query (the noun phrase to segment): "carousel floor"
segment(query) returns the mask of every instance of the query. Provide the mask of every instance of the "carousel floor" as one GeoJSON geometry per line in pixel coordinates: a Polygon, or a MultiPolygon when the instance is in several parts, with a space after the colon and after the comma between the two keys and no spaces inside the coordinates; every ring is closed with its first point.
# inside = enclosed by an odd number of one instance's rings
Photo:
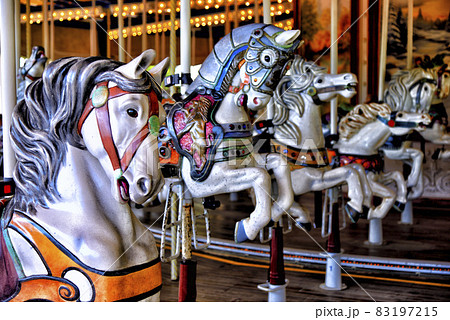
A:
{"type": "MultiPolygon", "coordinates": [[[[310,263],[295,263],[285,262],[286,278],[290,281],[286,291],[287,301],[406,301],[450,301],[450,275],[434,274],[426,274],[419,272],[402,272],[353,268],[346,268],[342,273],[342,280],[347,286],[347,290],[337,291],[325,291],[318,286],[325,281],[325,265],[310,263]]],[[[393,211],[383,220],[384,242],[382,246],[366,245],[369,223],[365,220],[361,220],[356,224],[349,224],[341,232],[341,244],[345,254],[398,259],[409,259],[450,263],[450,201],[438,200],[422,200],[414,202],[414,225],[399,225],[400,214],[393,211]]],[[[193,252],[193,259],[197,261],[197,301],[267,301],[267,293],[257,289],[257,285],[265,282],[267,278],[269,259],[262,257],[254,257],[237,253],[223,252],[219,250],[207,249],[193,252]]],[[[253,207],[245,193],[240,193],[238,201],[230,201],[228,194],[217,197],[222,203],[221,207],[209,213],[212,237],[233,241],[234,223],[247,216],[253,207]]],[[[293,231],[284,236],[285,249],[310,250],[320,252],[325,245],[325,239],[321,237],[320,229],[313,229],[307,234],[302,230],[294,227],[293,231]]],[[[161,301],[178,301],[178,281],[170,281],[170,263],[163,263],[163,287],[161,295],[161,301]]],[[[140,219],[147,225],[158,228],[161,224],[162,205],[156,207],[146,208],[140,219]]],[[[301,203],[312,211],[312,194],[301,197],[301,203]]],[[[259,240],[252,243],[259,244],[259,240]]]]}

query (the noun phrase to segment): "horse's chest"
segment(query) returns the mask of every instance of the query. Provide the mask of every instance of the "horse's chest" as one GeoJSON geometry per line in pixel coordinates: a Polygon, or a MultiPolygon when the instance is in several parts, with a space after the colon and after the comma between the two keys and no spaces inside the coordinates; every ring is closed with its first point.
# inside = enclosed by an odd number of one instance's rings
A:
{"type": "MultiPolygon", "coordinates": [[[[58,241],[45,229],[34,221],[23,215],[15,214],[8,228],[20,233],[33,247],[45,268],[46,272],[26,276],[22,275],[20,279],[20,290],[9,301],[27,301],[31,300],[48,301],[132,301],[150,298],[159,292],[162,284],[160,259],[157,258],[148,262],[117,270],[113,265],[102,270],[91,267],[80,260],[78,256],[79,252],[70,251],[58,241]]],[[[20,266],[20,261],[16,261],[16,265],[20,266]]],[[[80,250],[87,250],[87,248],[80,247],[80,250]]]]}

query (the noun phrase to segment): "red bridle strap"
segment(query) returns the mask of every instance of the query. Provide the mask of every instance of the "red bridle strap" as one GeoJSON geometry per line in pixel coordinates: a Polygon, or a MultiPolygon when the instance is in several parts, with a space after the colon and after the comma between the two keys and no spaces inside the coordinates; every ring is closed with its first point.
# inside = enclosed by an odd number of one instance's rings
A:
{"type": "MultiPolygon", "coordinates": [[[[110,122],[108,102],[111,99],[127,94],[131,94],[131,92],[125,91],[116,86],[108,89],[108,82],[102,82],[97,85],[95,90],[102,86],[106,87],[108,91],[108,95],[100,106],[94,106],[91,98],[86,105],[78,123],[78,133],[81,134],[81,129],[84,122],[94,108],[101,139],[105,150],[109,157],[113,168],[117,175],[117,179],[127,169],[137,150],[149,133],[148,123],[146,123],[133,139],[125,151],[122,159],[119,159],[118,152],[113,140],[110,122]]],[[[149,98],[150,108],[149,117],[155,114],[157,115],[159,110],[158,100],[155,92],[145,93],[149,98]]]]}

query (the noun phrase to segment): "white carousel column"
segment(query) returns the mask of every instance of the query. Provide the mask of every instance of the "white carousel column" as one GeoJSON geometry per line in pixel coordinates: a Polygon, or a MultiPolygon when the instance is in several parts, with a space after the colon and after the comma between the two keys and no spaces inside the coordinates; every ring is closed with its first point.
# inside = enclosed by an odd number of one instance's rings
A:
{"type": "Polygon", "coordinates": [[[369,230],[368,241],[365,242],[365,244],[377,246],[383,245],[384,241],[383,242],[383,238],[382,219],[373,219],[369,220],[369,230]]]}
{"type": "Polygon", "coordinates": [[[124,62],[125,62],[125,43],[123,33],[124,27],[123,6],[123,0],[118,0],[118,5],[119,9],[118,16],[118,38],[119,42],[118,47],[118,57],[119,61],[124,62]]]}
{"type": "Polygon", "coordinates": [[[389,0],[383,0],[382,17],[382,28],[381,33],[380,54],[379,71],[378,96],[378,100],[382,102],[384,95],[384,88],[385,76],[386,66],[387,44],[388,23],[389,13],[389,0]]]}
{"type": "Polygon", "coordinates": [[[271,0],[263,0],[263,23],[267,24],[271,24],[272,22],[272,18],[270,14],[271,12],[271,8],[270,10],[271,4],[271,0]]]}
{"type": "Polygon", "coordinates": [[[408,200],[406,203],[405,208],[402,212],[401,215],[401,219],[399,222],[399,224],[413,225],[413,204],[411,200],[408,200]]]}
{"type": "MultiPolygon", "coordinates": [[[[340,245],[338,247],[338,252],[332,252],[328,248],[326,254],[327,262],[325,278],[325,282],[319,286],[325,290],[342,290],[346,288],[346,285],[342,283],[341,266],[341,252],[340,245]]],[[[338,0],[331,0],[331,12],[330,35],[330,40],[331,44],[330,51],[330,74],[337,74],[338,60],[338,43],[337,34],[338,12],[338,0]]],[[[328,191],[330,196],[330,200],[333,204],[332,215],[331,219],[333,224],[331,237],[336,237],[338,243],[340,243],[339,218],[339,211],[337,208],[337,194],[338,190],[333,188],[328,191]]],[[[337,134],[337,124],[338,120],[337,113],[337,98],[330,101],[330,128],[331,134],[337,134]]]]}
{"type": "Polygon", "coordinates": [[[408,0],[408,8],[407,29],[407,69],[409,70],[413,68],[413,0],[408,0]]]}
{"type": "MultiPolygon", "coordinates": [[[[18,75],[18,70],[20,66],[21,46],[21,36],[20,15],[20,0],[15,0],[15,12],[14,16],[15,28],[15,60],[16,64],[15,69],[15,74],[18,75]]],[[[19,81],[17,77],[16,78],[16,87],[18,87],[19,81]]]]}
{"type": "MultiPolygon", "coordinates": [[[[190,73],[191,59],[191,29],[190,20],[191,16],[190,1],[188,0],[181,0],[180,7],[180,46],[181,50],[180,55],[180,65],[181,73],[188,74],[190,73]]],[[[181,84],[181,93],[184,94],[188,86],[187,84],[181,84]]]]}
{"type": "Polygon", "coordinates": [[[14,80],[16,79],[15,54],[15,47],[14,6],[15,6],[13,1],[0,1],[0,13],[1,21],[0,28],[1,36],[0,45],[1,49],[0,62],[2,72],[0,73],[1,81],[1,100],[3,124],[3,133],[4,173],[3,175],[5,180],[12,179],[15,162],[15,156],[10,139],[11,115],[16,102],[16,83],[14,80]]]}
{"type": "Polygon", "coordinates": [[[48,14],[48,0],[43,0],[43,10],[42,29],[43,45],[45,52],[46,55],[48,55],[50,50],[49,43],[49,33],[48,14]]]}

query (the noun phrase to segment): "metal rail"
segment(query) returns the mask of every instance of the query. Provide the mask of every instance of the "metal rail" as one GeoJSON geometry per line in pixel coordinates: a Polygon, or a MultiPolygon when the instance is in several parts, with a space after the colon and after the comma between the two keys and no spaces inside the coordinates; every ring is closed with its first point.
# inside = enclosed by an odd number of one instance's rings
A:
{"type": "MultiPolygon", "coordinates": [[[[450,275],[450,262],[432,261],[409,259],[402,259],[356,255],[341,254],[342,267],[361,269],[365,269],[389,271],[395,271],[422,274],[445,275],[450,275]]],[[[232,241],[214,238],[211,238],[211,243],[207,249],[233,253],[243,256],[249,256],[269,258],[270,254],[270,250],[268,246],[251,243],[241,244],[237,244],[232,241]]],[[[284,259],[286,261],[298,264],[303,263],[326,265],[326,257],[323,252],[307,250],[284,248],[284,259]]],[[[160,240],[162,232],[159,228],[150,228],[156,238],[160,240]]],[[[207,242],[203,237],[198,237],[198,242],[207,242]]],[[[166,237],[171,235],[166,233],[166,237]]]]}

